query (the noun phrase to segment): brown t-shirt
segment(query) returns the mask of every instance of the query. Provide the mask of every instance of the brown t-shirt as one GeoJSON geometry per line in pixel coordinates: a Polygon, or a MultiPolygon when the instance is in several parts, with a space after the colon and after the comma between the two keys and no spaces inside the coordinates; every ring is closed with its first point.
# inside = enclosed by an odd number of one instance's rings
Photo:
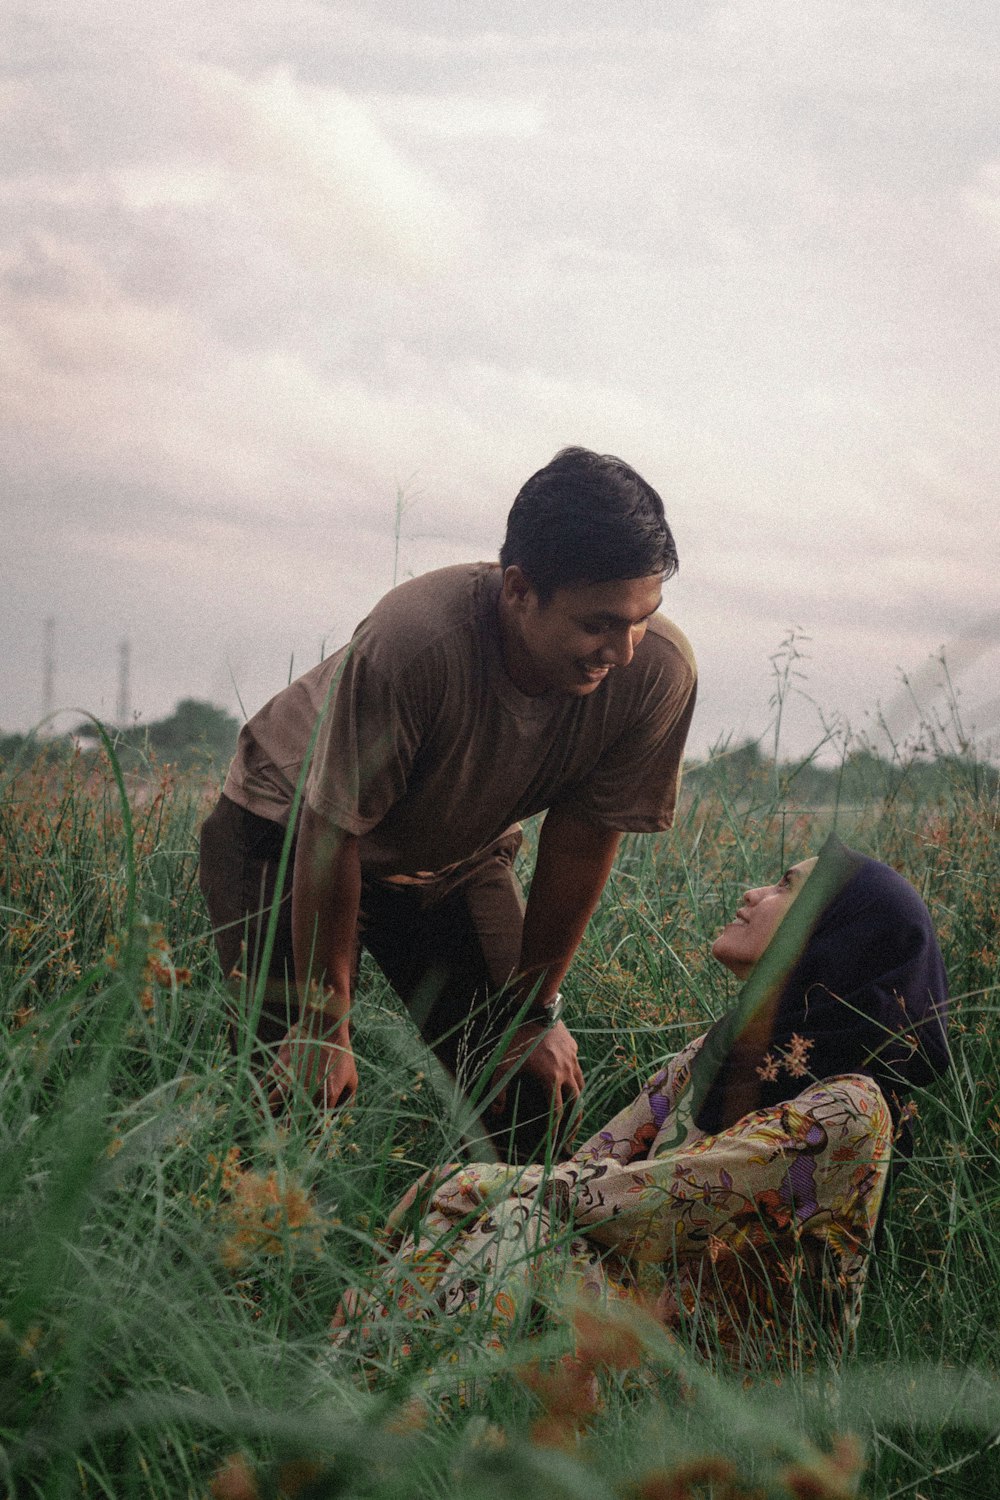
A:
{"type": "Polygon", "coordinates": [[[385,596],[356,630],[350,644],[279,692],[244,728],[224,789],[228,797],[262,816],[284,824],[317,720],[322,714],[305,789],[306,802],[321,818],[359,837],[365,873],[380,877],[441,871],[481,851],[527,816],[557,805],[611,830],[650,832],[667,828],[672,821],[683,749],[695,700],[696,668],[689,644],[677,627],[660,615],[654,616],[628,667],[614,670],[595,692],[580,697],[556,692],[528,697],[514,685],[503,667],[497,612],[501,573],[496,563],[443,568],[404,583],[385,596]]]}

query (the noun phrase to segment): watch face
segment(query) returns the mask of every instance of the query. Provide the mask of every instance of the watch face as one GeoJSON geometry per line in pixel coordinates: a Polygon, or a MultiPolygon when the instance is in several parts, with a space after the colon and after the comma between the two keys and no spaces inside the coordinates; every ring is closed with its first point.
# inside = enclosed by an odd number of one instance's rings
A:
{"type": "Polygon", "coordinates": [[[540,1002],[536,999],[531,1002],[523,1017],[521,1024],[538,1024],[548,1026],[554,1025],[561,1017],[564,1003],[562,994],[558,991],[547,1004],[540,1002]]]}
{"type": "Polygon", "coordinates": [[[559,1021],[563,1008],[563,997],[558,991],[548,1004],[538,1007],[538,1019],[543,1020],[546,1025],[551,1027],[559,1021]]]}

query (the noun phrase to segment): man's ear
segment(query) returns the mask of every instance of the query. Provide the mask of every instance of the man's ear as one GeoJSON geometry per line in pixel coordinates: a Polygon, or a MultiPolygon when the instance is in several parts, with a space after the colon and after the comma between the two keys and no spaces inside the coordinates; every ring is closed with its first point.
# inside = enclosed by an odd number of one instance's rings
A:
{"type": "Polygon", "coordinates": [[[508,606],[517,611],[523,610],[533,596],[537,599],[537,593],[527,576],[519,565],[513,564],[504,569],[501,591],[504,599],[508,606]]]}

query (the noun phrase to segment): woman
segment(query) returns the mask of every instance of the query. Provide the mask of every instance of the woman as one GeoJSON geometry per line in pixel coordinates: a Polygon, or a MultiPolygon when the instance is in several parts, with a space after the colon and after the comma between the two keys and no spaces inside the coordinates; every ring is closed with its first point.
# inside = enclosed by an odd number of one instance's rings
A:
{"type": "Polygon", "coordinates": [[[684,1340],[744,1366],[758,1366],[776,1354],[797,1359],[824,1343],[837,1354],[853,1329],[888,1176],[894,1137],[908,1150],[908,1093],[947,1067],[945,972],[927,908],[897,872],[830,839],[819,858],[793,866],[775,885],[750,891],[713,944],[713,955],[747,983],[735,1009],[680,1052],[624,1110],[559,1166],[451,1165],[424,1175],[389,1218],[397,1249],[379,1270],[379,1293],[349,1298],[337,1313],[335,1340],[344,1344],[357,1323],[368,1339],[378,1330],[407,1344],[422,1323],[431,1337],[443,1314],[485,1321],[479,1337],[499,1347],[542,1306],[556,1304],[569,1276],[584,1295],[645,1303],[684,1340]]]}

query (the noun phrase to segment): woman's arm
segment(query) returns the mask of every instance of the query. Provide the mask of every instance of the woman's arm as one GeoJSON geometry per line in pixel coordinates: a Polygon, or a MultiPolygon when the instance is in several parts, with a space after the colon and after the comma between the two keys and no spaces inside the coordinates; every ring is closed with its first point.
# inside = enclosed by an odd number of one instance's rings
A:
{"type": "Polygon", "coordinates": [[[691,1063],[702,1045],[703,1037],[699,1037],[686,1044],[645,1086],[637,1097],[575,1151],[571,1160],[579,1163],[612,1160],[622,1164],[644,1159],[649,1155],[659,1134],[676,1109],[678,1099],[690,1076],[691,1063]]]}
{"type": "Polygon", "coordinates": [[[867,1236],[873,1231],[891,1156],[891,1117],[880,1091],[870,1079],[856,1074],[811,1085],[787,1105],[749,1115],[721,1134],[693,1141],[656,1159],[626,1163],[563,1164],[554,1171],[578,1232],[637,1261],[660,1261],[705,1250],[713,1237],[727,1238],[760,1223],[776,1234],[796,1225],[821,1235],[829,1224],[858,1224],[867,1236]]]}

